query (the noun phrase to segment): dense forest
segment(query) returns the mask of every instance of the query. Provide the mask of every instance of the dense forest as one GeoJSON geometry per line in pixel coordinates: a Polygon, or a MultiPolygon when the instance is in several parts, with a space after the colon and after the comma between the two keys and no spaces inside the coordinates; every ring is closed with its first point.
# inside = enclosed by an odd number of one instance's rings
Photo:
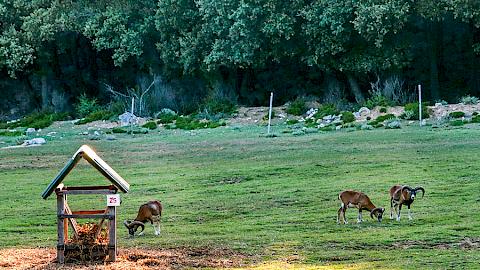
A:
{"type": "Polygon", "coordinates": [[[145,104],[142,114],[149,114],[167,108],[183,112],[192,112],[209,100],[224,100],[245,105],[266,105],[270,90],[276,93],[275,103],[281,104],[302,96],[317,96],[320,101],[338,104],[362,104],[374,95],[383,95],[398,102],[406,102],[411,99],[416,85],[422,84],[427,100],[455,102],[463,95],[480,95],[480,0],[302,0],[283,1],[271,0],[110,0],[0,0],[0,118],[10,118],[36,110],[71,111],[81,95],[97,98],[104,105],[117,103],[125,96],[142,97],[145,104]],[[390,91],[391,85],[396,85],[395,98],[390,91]]]}

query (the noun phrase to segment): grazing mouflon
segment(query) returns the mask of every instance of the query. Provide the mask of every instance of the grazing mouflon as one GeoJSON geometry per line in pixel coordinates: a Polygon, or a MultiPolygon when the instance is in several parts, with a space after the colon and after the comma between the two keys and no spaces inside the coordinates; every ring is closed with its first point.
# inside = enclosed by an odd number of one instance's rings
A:
{"type": "Polygon", "coordinates": [[[137,235],[142,235],[145,228],[145,222],[150,221],[153,226],[155,231],[155,235],[160,235],[160,220],[162,212],[162,206],[160,201],[154,200],[155,201],[150,201],[140,206],[137,216],[133,221],[127,220],[124,221],[124,225],[126,226],[129,231],[129,235],[133,237],[139,226],[143,230],[137,235]]]}
{"type": "Polygon", "coordinates": [[[337,223],[340,223],[340,219],[342,215],[344,225],[348,223],[345,216],[345,213],[348,208],[356,208],[360,210],[358,215],[357,222],[359,223],[363,221],[362,216],[362,210],[369,210],[371,218],[374,218],[374,214],[379,222],[383,221],[382,220],[383,214],[385,210],[384,208],[376,207],[371,201],[367,195],[361,192],[348,190],[340,193],[338,197],[341,201],[341,206],[338,212],[337,219],[337,223]]]}

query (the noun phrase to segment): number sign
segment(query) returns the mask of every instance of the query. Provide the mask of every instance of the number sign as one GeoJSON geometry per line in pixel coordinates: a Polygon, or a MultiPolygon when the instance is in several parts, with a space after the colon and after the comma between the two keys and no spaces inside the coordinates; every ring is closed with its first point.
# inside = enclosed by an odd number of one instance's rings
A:
{"type": "Polygon", "coordinates": [[[120,206],[120,202],[121,202],[120,198],[120,194],[115,194],[111,195],[107,195],[107,206],[120,206]]]}

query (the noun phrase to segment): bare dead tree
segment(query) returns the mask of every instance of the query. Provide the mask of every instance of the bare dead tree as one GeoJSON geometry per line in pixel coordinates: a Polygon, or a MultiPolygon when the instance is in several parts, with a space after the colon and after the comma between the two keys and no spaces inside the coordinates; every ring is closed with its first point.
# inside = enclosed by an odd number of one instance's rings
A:
{"type": "MultiPolygon", "coordinates": [[[[115,100],[120,100],[124,105],[126,109],[134,97],[136,110],[139,116],[143,116],[146,108],[146,101],[145,99],[153,87],[161,79],[155,74],[152,81],[148,87],[144,88],[140,86],[136,88],[127,88],[125,93],[120,92],[115,90],[112,86],[105,83],[104,84],[106,91],[112,95],[115,100]]],[[[136,112],[131,112],[134,113],[136,112]]]]}

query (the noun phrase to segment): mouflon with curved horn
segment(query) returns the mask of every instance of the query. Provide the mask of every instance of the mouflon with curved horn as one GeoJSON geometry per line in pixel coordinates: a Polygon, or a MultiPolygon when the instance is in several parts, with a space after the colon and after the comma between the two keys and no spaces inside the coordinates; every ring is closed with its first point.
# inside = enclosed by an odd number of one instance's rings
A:
{"type": "Polygon", "coordinates": [[[422,187],[411,188],[411,187],[404,185],[394,185],[390,190],[390,200],[391,204],[390,219],[393,219],[393,209],[395,209],[396,215],[396,220],[400,222],[401,211],[402,205],[406,205],[408,208],[408,217],[411,221],[412,217],[410,208],[416,197],[418,191],[422,191],[422,199],[425,193],[425,189],[422,187]]]}
{"type": "Polygon", "coordinates": [[[140,206],[137,216],[133,221],[125,220],[124,224],[127,228],[131,237],[133,237],[140,226],[143,229],[136,235],[142,235],[144,231],[146,222],[150,221],[153,226],[155,231],[155,235],[160,235],[160,221],[162,210],[162,206],[160,201],[154,200],[155,201],[150,201],[140,206]]]}
{"type": "Polygon", "coordinates": [[[372,219],[375,215],[379,223],[380,221],[381,223],[385,209],[380,207],[376,207],[371,201],[369,197],[365,194],[357,191],[348,190],[340,193],[338,197],[341,201],[341,206],[338,211],[337,219],[337,223],[340,223],[340,218],[343,217],[343,223],[346,224],[348,223],[345,216],[345,213],[348,208],[358,208],[359,210],[357,221],[359,223],[363,221],[362,216],[362,210],[368,210],[372,219]]]}

